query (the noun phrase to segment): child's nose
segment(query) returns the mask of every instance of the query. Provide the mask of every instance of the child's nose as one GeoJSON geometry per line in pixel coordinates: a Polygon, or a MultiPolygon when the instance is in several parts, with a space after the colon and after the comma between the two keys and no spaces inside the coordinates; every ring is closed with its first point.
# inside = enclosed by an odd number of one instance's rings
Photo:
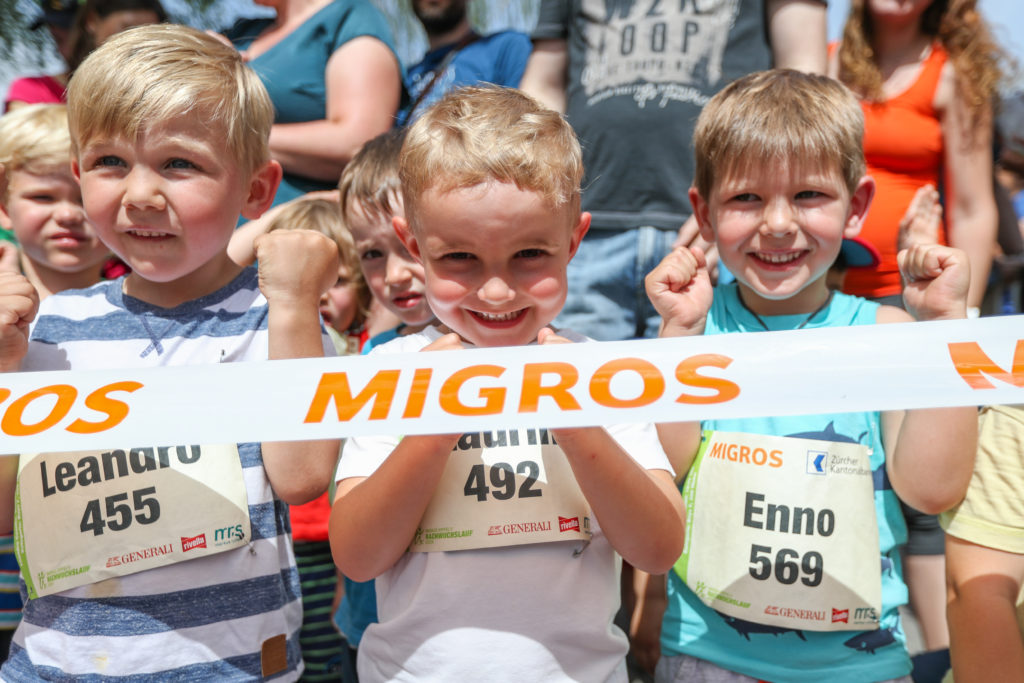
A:
{"type": "Polygon", "coordinates": [[[165,201],[157,186],[155,175],[140,168],[134,168],[125,179],[125,189],[122,201],[122,206],[130,208],[162,211],[166,206],[165,201]]]}
{"type": "Polygon", "coordinates": [[[506,280],[500,277],[495,276],[487,279],[478,291],[478,296],[481,301],[491,304],[503,304],[512,300],[515,296],[515,292],[513,288],[509,286],[506,280]]]}
{"type": "Polygon", "coordinates": [[[398,254],[391,253],[386,257],[385,274],[385,284],[393,285],[405,282],[411,279],[412,276],[409,268],[410,264],[407,260],[402,258],[398,254]]]}
{"type": "Polygon", "coordinates": [[[59,225],[66,226],[76,226],[85,222],[85,218],[84,209],[78,204],[71,202],[63,202],[54,215],[54,219],[59,225]]]}
{"type": "Polygon", "coordinates": [[[765,208],[762,224],[762,233],[773,236],[782,237],[792,233],[796,230],[795,213],[788,201],[777,200],[768,203],[765,208]]]}

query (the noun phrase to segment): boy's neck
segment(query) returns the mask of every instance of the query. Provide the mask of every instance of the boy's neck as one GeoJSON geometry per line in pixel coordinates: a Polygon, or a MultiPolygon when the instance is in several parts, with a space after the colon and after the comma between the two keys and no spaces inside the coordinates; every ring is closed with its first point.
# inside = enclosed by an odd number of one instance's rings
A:
{"type": "Polygon", "coordinates": [[[742,305],[757,316],[804,315],[811,315],[820,310],[828,301],[832,294],[826,285],[825,279],[821,278],[790,297],[783,299],[770,299],[760,296],[750,287],[738,281],[738,294],[742,305]]]}
{"type": "Polygon", "coordinates": [[[153,306],[164,308],[173,308],[216,292],[234,280],[244,268],[236,264],[226,257],[209,263],[204,267],[177,280],[166,282],[155,282],[146,279],[134,271],[125,278],[123,286],[123,293],[153,306]]]}
{"type": "Polygon", "coordinates": [[[22,254],[20,260],[20,265],[23,273],[36,290],[41,300],[55,293],[70,289],[79,289],[88,287],[100,281],[102,277],[103,263],[76,272],[66,272],[55,270],[32,260],[22,254]]]}

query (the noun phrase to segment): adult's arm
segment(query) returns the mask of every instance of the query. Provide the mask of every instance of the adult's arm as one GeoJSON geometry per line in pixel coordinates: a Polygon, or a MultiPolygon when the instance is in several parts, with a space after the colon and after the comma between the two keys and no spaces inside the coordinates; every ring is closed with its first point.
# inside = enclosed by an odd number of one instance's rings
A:
{"type": "Polygon", "coordinates": [[[393,125],[401,94],[401,72],[396,57],[382,41],[369,36],[361,36],[344,43],[328,60],[325,76],[326,94],[326,118],[322,120],[296,123],[277,124],[272,127],[270,138],[270,154],[289,172],[332,183],[337,181],[346,164],[366,141],[390,129],[393,125]]]}
{"type": "Polygon", "coordinates": [[[534,48],[528,62],[520,84],[520,89],[532,96],[548,107],[563,114],[566,110],[566,95],[568,56],[567,40],[563,39],[541,39],[534,41],[534,48]]]}
{"type": "Polygon", "coordinates": [[[991,148],[992,142],[992,113],[986,109],[976,121],[970,123],[968,105],[956,86],[953,65],[947,61],[936,95],[936,105],[939,109],[944,144],[947,202],[946,211],[949,244],[967,253],[971,271],[968,306],[974,308],[981,307],[995,250],[998,216],[994,197],[991,148]]]}
{"type": "Polygon", "coordinates": [[[789,68],[807,72],[823,74],[826,68],[826,39],[827,35],[826,20],[826,4],[818,0],[768,0],[767,7],[769,34],[774,66],[778,68],[789,68]]]}

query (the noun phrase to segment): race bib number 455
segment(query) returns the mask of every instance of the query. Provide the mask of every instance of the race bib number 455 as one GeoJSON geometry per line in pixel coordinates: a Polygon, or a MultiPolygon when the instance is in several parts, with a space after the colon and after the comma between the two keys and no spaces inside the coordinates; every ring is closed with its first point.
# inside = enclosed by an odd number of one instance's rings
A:
{"type": "Polygon", "coordinates": [[[863,445],[820,440],[705,431],[700,450],[683,487],[687,517],[686,542],[675,570],[700,600],[721,613],[751,622],[793,629],[826,631],[875,629],[881,610],[881,582],[878,535],[869,449],[863,445]]]}
{"type": "Polygon", "coordinates": [[[192,446],[142,447],[91,452],[24,454],[20,456],[15,515],[15,548],[30,598],[236,548],[249,542],[251,534],[248,503],[237,446],[192,446]]]}

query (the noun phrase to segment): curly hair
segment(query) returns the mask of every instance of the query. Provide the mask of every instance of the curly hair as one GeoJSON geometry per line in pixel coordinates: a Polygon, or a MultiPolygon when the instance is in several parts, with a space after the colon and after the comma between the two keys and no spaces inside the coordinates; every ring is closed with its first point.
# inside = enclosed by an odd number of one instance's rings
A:
{"type": "MultiPolygon", "coordinates": [[[[941,44],[947,52],[954,67],[956,84],[967,104],[969,113],[966,128],[971,131],[989,113],[1003,75],[1001,62],[1005,57],[1004,52],[993,39],[984,20],[976,9],[977,0],[934,0],[921,16],[921,31],[941,44]]],[[[873,35],[872,19],[867,7],[868,0],[853,0],[839,51],[839,79],[863,98],[874,101],[883,101],[881,76],[872,47],[873,35]]]]}

